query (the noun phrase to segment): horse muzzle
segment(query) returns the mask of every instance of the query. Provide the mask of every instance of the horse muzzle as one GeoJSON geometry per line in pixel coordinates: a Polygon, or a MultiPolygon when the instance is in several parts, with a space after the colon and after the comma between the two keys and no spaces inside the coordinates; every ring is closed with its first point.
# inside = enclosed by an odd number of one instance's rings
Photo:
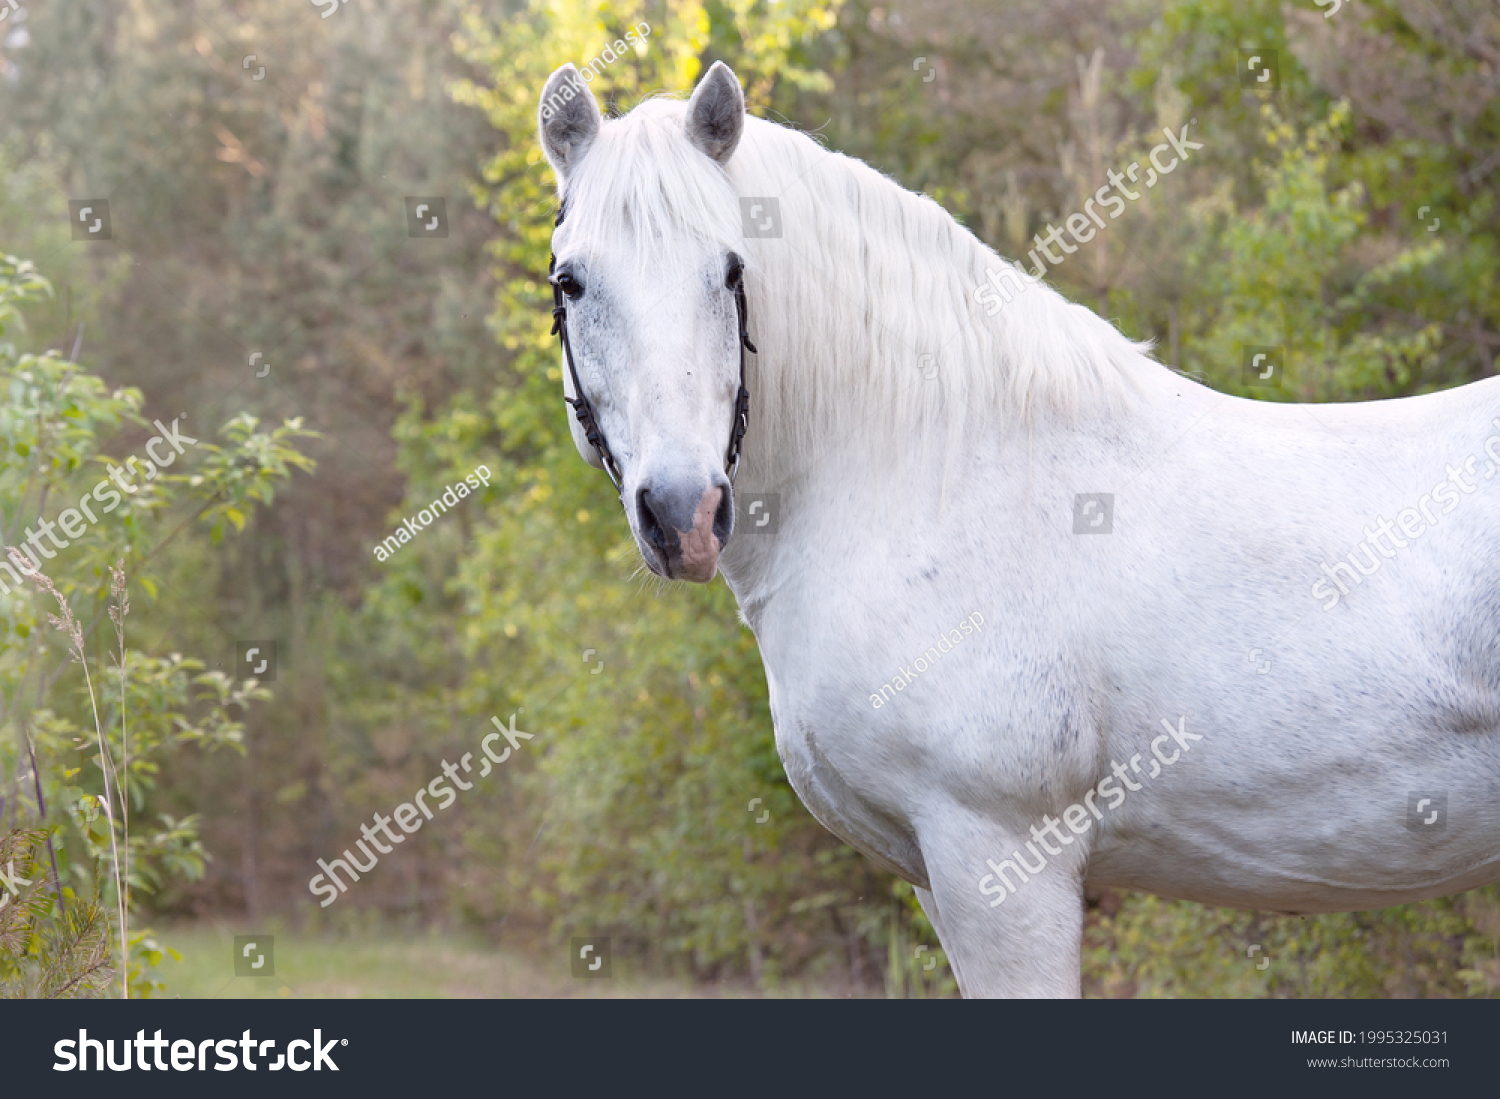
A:
{"type": "Polygon", "coordinates": [[[634,494],[635,515],[634,521],[645,560],[652,571],[668,579],[707,583],[716,575],[718,556],[729,540],[733,524],[732,488],[724,475],[718,474],[706,487],[667,483],[643,483],[634,494]]]}

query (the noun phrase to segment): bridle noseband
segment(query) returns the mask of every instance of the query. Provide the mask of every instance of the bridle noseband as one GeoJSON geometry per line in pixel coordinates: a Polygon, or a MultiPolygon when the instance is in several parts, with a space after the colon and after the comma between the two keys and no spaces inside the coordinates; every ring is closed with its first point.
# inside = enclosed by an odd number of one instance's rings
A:
{"type": "MultiPolygon", "coordinates": [[[[553,253],[549,262],[549,281],[552,281],[554,298],[552,334],[560,336],[576,397],[563,399],[571,405],[588,442],[600,457],[602,466],[619,493],[622,493],[622,475],[599,426],[591,405],[583,391],[575,366],[567,329],[565,295],[555,280],[556,257],[553,253]]],[[[739,463],[742,441],[748,427],[749,393],[745,383],[745,352],[758,353],[748,334],[748,309],[740,258],[731,254],[731,274],[738,315],[740,346],[740,378],[734,413],[734,420],[725,460],[725,470],[733,487],[739,463]]],[[[561,207],[554,224],[560,226],[565,215],[561,207]]]]}

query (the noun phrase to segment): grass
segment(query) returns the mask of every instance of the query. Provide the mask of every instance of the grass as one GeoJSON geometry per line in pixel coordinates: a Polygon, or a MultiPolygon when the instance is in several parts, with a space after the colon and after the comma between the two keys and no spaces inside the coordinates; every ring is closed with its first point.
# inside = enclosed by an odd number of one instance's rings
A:
{"type": "MultiPolygon", "coordinates": [[[[249,930],[229,925],[193,925],[160,928],[159,940],[180,952],[183,961],[164,960],[154,975],[167,986],[164,996],[185,998],[731,998],[767,995],[741,983],[701,984],[689,980],[636,975],[629,959],[615,958],[610,979],[572,978],[567,949],[545,941],[499,945],[449,933],[378,931],[323,936],[270,926],[268,934],[274,937],[274,976],[236,977],[233,963],[234,937],[249,930]]],[[[792,997],[829,995],[831,990],[789,985],[769,994],[792,997]]]]}

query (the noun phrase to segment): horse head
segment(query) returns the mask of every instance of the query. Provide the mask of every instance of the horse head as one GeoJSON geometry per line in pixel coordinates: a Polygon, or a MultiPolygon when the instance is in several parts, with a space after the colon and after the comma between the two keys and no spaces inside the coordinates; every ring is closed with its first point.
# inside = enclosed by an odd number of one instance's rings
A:
{"type": "Polygon", "coordinates": [[[747,347],[744,262],[734,248],[741,238],[737,196],[725,169],[743,134],[746,119],[743,93],[732,71],[716,62],[687,102],[650,99],[625,117],[607,121],[572,63],[553,72],[542,93],[538,119],[542,148],[557,177],[561,207],[553,237],[554,318],[563,343],[563,390],[576,415],[569,424],[580,455],[614,480],[639,549],[649,569],[668,579],[711,581],[733,528],[732,482],[749,408],[742,370],[747,347]]]}

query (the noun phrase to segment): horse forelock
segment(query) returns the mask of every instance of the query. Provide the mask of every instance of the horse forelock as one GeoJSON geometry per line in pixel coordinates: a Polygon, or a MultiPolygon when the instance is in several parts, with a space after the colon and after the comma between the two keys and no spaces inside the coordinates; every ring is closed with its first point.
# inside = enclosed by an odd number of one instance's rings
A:
{"type": "Polygon", "coordinates": [[[563,183],[565,241],[577,241],[585,259],[605,254],[631,257],[638,269],[653,257],[707,247],[732,252],[741,242],[740,222],[732,186],[723,169],[690,145],[683,126],[686,104],[676,99],[657,97],[645,100],[621,118],[606,121],[577,171],[563,183]]]}

